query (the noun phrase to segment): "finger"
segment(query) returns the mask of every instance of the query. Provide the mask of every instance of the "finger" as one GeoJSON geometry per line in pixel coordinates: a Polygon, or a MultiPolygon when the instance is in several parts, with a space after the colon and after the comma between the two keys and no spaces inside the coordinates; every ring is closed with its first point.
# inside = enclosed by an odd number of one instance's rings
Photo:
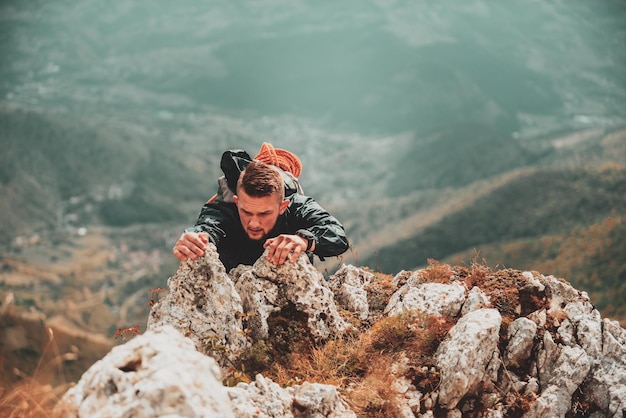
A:
{"type": "Polygon", "coordinates": [[[206,248],[206,244],[202,239],[201,235],[197,234],[184,235],[180,242],[181,246],[183,246],[187,249],[191,251],[198,256],[203,256],[205,252],[206,248]]]}
{"type": "Polygon", "coordinates": [[[298,245],[292,242],[287,242],[282,246],[277,249],[277,255],[275,258],[277,265],[281,265],[288,260],[297,260],[297,256],[299,255],[299,250],[298,245]],[[298,250],[298,253],[294,259],[293,257],[298,250]]]}
{"type": "Polygon", "coordinates": [[[296,263],[301,253],[301,251],[299,247],[296,247],[289,258],[289,260],[292,264],[296,263]]]}
{"type": "Polygon", "coordinates": [[[176,246],[179,252],[186,256],[188,258],[194,260],[198,257],[203,256],[205,252],[204,248],[199,247],[193,243],[188,241],[182,240],[176,246]]]}
{"type": "Polygon", "coordinates": [[[175,246],[173,250],[174,255],[180,260],[180,261],[185,262],[187,261],[189,257],[177,246],[175,246]]]}
{"type": "Polygon", "coordinates": [[[183,237],[189,243],[193,245],[187,245],[191,248],[194,246],[201,249],[203,253],[206,248],[206,244],[208,241],[208,235],[202,234],[190,234],[183,237]],[[205,238],[207,238],[206,242],[205,238]]]}
{"type": "Polygon", "coordinates": [[[275,258],[278,254],[278,252],[280,249],[282,241],[279,235],[279,237],[268,239],[264,244],[264,248],[268,249],[267,259],[275,263],[275,258]]]}
{"type": "Polygon", "coordinates": [[[183,262],[187,261],[187,257],[176,247],[173,248],[173,253],[177,259],[178,259],[183,262]]]}

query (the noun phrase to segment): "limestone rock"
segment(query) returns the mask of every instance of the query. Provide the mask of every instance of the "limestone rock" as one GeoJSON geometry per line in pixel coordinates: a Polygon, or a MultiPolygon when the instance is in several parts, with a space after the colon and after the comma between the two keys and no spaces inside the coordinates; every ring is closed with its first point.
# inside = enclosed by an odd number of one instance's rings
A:
{"type": "Polygon", "coordinates": [[[216,357],[221,365],[228,365],[228,360],[234,358],[249,345],[242,331],[241,315],[242,311],[241,300],[235,289],[234,284],[226,272],[224,267],[213,244],[209,244],[205,256],[185,263],[181,263],[176,274],[168,279],[169,294],[152,307],[148,320],[148,329],[155,329],[164,325],[172,326],[193,340],[198,350],[203,353],[210,353],[216,357]]]}
{"type": "Polygon", "coordinates": [[[497,377],[490,368],[499,359],[498,346],[501,315],[496,309],[480,309],[471,312],[461,318],[451,330],[436,352],[437,367],[441,370],[441,379],[439,395],[439,404],[448,409],[454,409],[459,401],[468,393],[472,393],[481,385],[488,384],[496,381],[497,377]]]}
{"type": "Polygon", "coordinates": [[[93,365],[82,377],[76,386],[67,391],[57,406],[56,412],[57,416],[81,418],[181,416],[192,417],[235,417],[228,395],[221,383],[221,372],[215,360],[196,351],[192,341],[170,326],[164,326],[136,337],[124,344],[113,348],[110,353],[93,365]]]}
{"type": "Polygon", "coordinates": [[[356,416],[339,396],[335,386],[307,383],[287,388],[282,388],[270,379],[257,375],[254,381],[249,384],[241,383],[234,387],[227,389],[232,403],[235,415],[239,418],[273,417],[278,418],[309,417],[347,418],[356,418],[356,416]]]}
{"type": "Polygon", "coordinates": [[[344,264],[335,274],[331,276],[328,283],[338,303],[347,310],[356,313],[361,320],[367,319],[369,314],[369,305],[367,297],[367,292],[365,288],[374,279],[374,274],[366,270],[349,265],[344,264]]]}
{"type": "Polygon", "coordinates": [[[241,297],[244,309],[249,318],[248,322],[252,338],[257,339],[267,339],[269,330],[267,321],[271,313],[282,309],[291,303],[297,311],[306,314],[309,331],[316,341],[322,341],[342,335],[348,327],[347,323],[342,319],[337,310],[332,293],[321,273],[313,266],[305,255],[301,255],[295,264],[287,263],[280,266],[276,266],[266,258],[267,251],[255,263],[252,268],[239,269],[234,276],[236,290],[241,297]]]}
{"type": "Polygon", "coordinates": [[[465,300],[465,288],[460,284],[456,282],[451,284],[435,283],[423,283],[415,284],[409,279],[406,284],[393,294],[389,302],[384,311],[388,315],[395,315],[407,310],[419,310],[425,313],[454,317],[458,315],[465,300]]]}
{"type": "Polygon", "coordinates": [[[507,346],[505,359],[507,364],[517,366],[523,361],[527,360],[531,356],[535,336],[537,332],[537,325],[528,318],[522,317],[517,319],[509,326],[508,333],[509,342],[507,346]]]}
{"type": "MultiPolygon", "coordinates": [[[[489,284],[482,289],[480,280],[451,271],[450,277],[431,282],[423,271],[399,273],[394,279],[397,291],[391,296],[384,312],[391,316],[410,309],[446,317],[434,322],[437,333],[422,335],[443,335],[450,323],[456,321],[442,341],[434,341],[420,350],[399,340],[393,363],[376,369],[378,379],[390,377],[388,389],[398,417],[471,416],[479,418],[515,416],[540,417],[562,417],[588,414],[593,417],[623,417],[626,406],[626,331],[615,322],[602,318],[586,296],[563,280],[533,272],[504,271],[489,276],[489,284]],[[503,313],[491,308],[490,297],[503,313]]],[[[313,417],[355,417],[338,394],[360,387],[339,388],[314,382],[283,388],[259,373],[251,383],[241,383],[232,389],[221,386],[219,364],[223,366],[239,353],[246,354],[248,343],[244,331],[254,338],[264,339],[273,332],[277,319],[299,321],[291,334],[276,333],[285,343],[278,355],[293,353],[293,340],[302,329],[309,343],[315,347],[343,334],[348,326],[338,313],[335,303],[358,314],[362,333],[370,330],[366,286],[377,278],[356,267],[344,265],[327,283],[304,255],[295,263],[276,267],[263,256],[252,266],[238,266],[227,275],[213,247],[204,258],[180,266],[178,273],[169,279],[170,294],[151,309],[148,332],[113,350],[109,356],[94,365],[63,398],[64,416],[160,416],[313,417]],[[211,343],[222,346],[221,350],[211,350],[211,343]],[[273,315],[289,313],[294,317],[273,315]],[[203,354],[214,356],[218,363],[203,354]]],[[[373,353],[372,360],[390,354],[383,351],[373,353]]],[[[341,362],[340,368],[359,358],[341,362]]],[[[366,375],[368,364],[359,363],[366,375]]],[[[363,405],[362,395],[354,405],[363,405]]]]}
{"type": "Polygon", "coordinates": [[[479,287],[475,286],[468,292],[465,302],[462,304],[461,315],[464,315],[472,311],[479,309],[491,307],[491,305],[488,297],[479,287]]]}

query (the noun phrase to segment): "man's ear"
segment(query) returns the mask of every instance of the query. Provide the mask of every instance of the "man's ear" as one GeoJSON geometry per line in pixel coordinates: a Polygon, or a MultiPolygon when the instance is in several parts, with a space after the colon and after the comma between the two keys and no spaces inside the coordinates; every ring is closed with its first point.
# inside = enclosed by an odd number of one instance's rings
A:
{"type": "Polygon", "coordinates": [[[279,213],[280,214],[282,215],[286,209],[289,205],[290,201],[288,200],[283,200],[281,203],[279,213]]]}
{"type": "Polygon", "coordinates": [[[238,197],[237,195],[233,195],[233,200],[236,205],[238,205],[238,197]]]}

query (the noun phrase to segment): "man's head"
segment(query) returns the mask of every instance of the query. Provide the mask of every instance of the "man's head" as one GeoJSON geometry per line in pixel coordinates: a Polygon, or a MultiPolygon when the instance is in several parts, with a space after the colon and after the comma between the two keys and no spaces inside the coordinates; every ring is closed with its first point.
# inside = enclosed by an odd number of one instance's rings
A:
{"type": "Polygon", "coordinates": [[[284,184],[280,173],[269,165],[253,160],[240,175],[237,185],[237,193],[234,200],[238,208],[242,226],[251,240],[263,240],[275,225],[279,215],[283,214],[289,204],[289,200],[284,200],[284,184]]]}

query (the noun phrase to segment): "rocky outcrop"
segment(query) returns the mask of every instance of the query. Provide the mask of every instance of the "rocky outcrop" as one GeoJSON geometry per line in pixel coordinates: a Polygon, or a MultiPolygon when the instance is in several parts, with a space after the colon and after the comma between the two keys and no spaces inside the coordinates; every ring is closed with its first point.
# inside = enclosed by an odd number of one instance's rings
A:
{"type": "Polygon", "coordinates": [[[339,396],[335,386],[310,383],[283,388],[260,375],[251,384],[241,383],[233,388],[224,387],[221,382],[222,376],[217,362],[212,358],[198,352],[191,340],[169,325],[165,325],[135,338],[124,345],[115,347],[109,354],[95,364],[84,374],[79,383],[68,391],[56,407],[55,414],[60,417],[191,417],[236,418],[271,417],[280,418],[309,417],[356,418],[339,396]]]}
{"type": "Polygon", "coordinates": [[[191,339],[186,338],[172,327],[165,325],[154,331],[149,331],[122,345],[114,347],[110,353],[91,367],[82,377],[76,386],[68,390],[57,407],[56,412],[59,417],[146,417],[169,416],[204,417],[234,417],[229,397],[221,382],[221,372],[215,360],[197,351],[191,339]]]}
{"type": "MultiPolygon", "coordinates": [[[[94,411],[112,411],[127,415],[139,410],[140,405],[156,417],[158,406],[181,416],[207,416],[204,410],[211,410],[210,416],[267,417],[347,417],[358,416],[445,417],[563,417],[568,416],[623,417],[626,410],[626,332],[617,322],[602,318],[585,293],[575,289],[564,280],[536,273],[511,270],[470,272],[467,268],[439,268],[400,273],[386,282],[371,271],[352,266],[344,266],[326,282],[304,256],[294,264],[275,267],[262,257],[254,266],[241,266],[227,275],[213,253],[182,268],[169,280],[170,294],[152,310],[149,325],[151,331],[115,349],[104,359],[94,365],[62,400],[70,416],[89,416],[94,411]],[[350,330],[348,340],[354,341],[357,326],[362,335],[361,343],[351,343],[356,349],[345,355],[335,353],[338,345],[326,354],[316,350],[315,364],[324,364],[324,355],[337,356],[328,362],[350,379],[333,378],[350,384],[342,387],[294,379],[286,388],[260,373],[229,388],[219,383],[225,369],[218,370],[203,342],[211,337],[230,347],[231,357],[216,358],[223,367],[225,361],[236,362],[236,356],[258,348],[259,341],[271,339],[276,316],[285,321],[300,321],[314,348],[336,343],[350,330]],[[205,378],[201,383],[192,375],[197,368],[205,378]],[[351,357],[356,352],[366,356],[364,360],[351,357]],[[414,322],[403,325],[397,322],[408,318],[414,322]],[[382,382],[379,389],[371,389],[373,382],[382,382]],[[168,349],[178,353],[174,362],[168,349]],[[442,336],[434,342],[427,339],[434,335],[442,336]],[[439,334],[424,327],[437,327],[439,334]],[[176,338],[169,324],[178,330],[176,338]]],[[[283,374],[297,372],[284,366],[278,369],[283,374]]],[[[315,357],[309,352],[293,357],[303,359],[315,357]]]]}
{"type": "Polygon", "coordinates": [[[181,264],[176,274],[168,279],[169,294],[153,306],[148,317],[147,329],[152,330],[167,324],[177,329],[184,335],[192,339],[198,351],[214,356],[222,366],[226,366],[231,362],[249,346],[242,329],[242,308],[241,299],[223,265],[213,244],[209,245],[204,257],[181,264]]]}
{"type": "Polygon", "coordinates": [[[277,267],[270,262],[264,253],[255,263],[252,267],[241,266],[231,271],[237,292],[241,298],[244,310],[248,318],[248,327],[251,336],[254,340],[265,339],[269,336],[268,319],[272,313],[277,313],[286,308],[296,311],[304,315],[309,332],[315,341],[320,342],[341,336],[349,326],[338,313],[333,294],[321,273],[312,265],[303,253],[295,264],[287,263],[277,267]]]}

